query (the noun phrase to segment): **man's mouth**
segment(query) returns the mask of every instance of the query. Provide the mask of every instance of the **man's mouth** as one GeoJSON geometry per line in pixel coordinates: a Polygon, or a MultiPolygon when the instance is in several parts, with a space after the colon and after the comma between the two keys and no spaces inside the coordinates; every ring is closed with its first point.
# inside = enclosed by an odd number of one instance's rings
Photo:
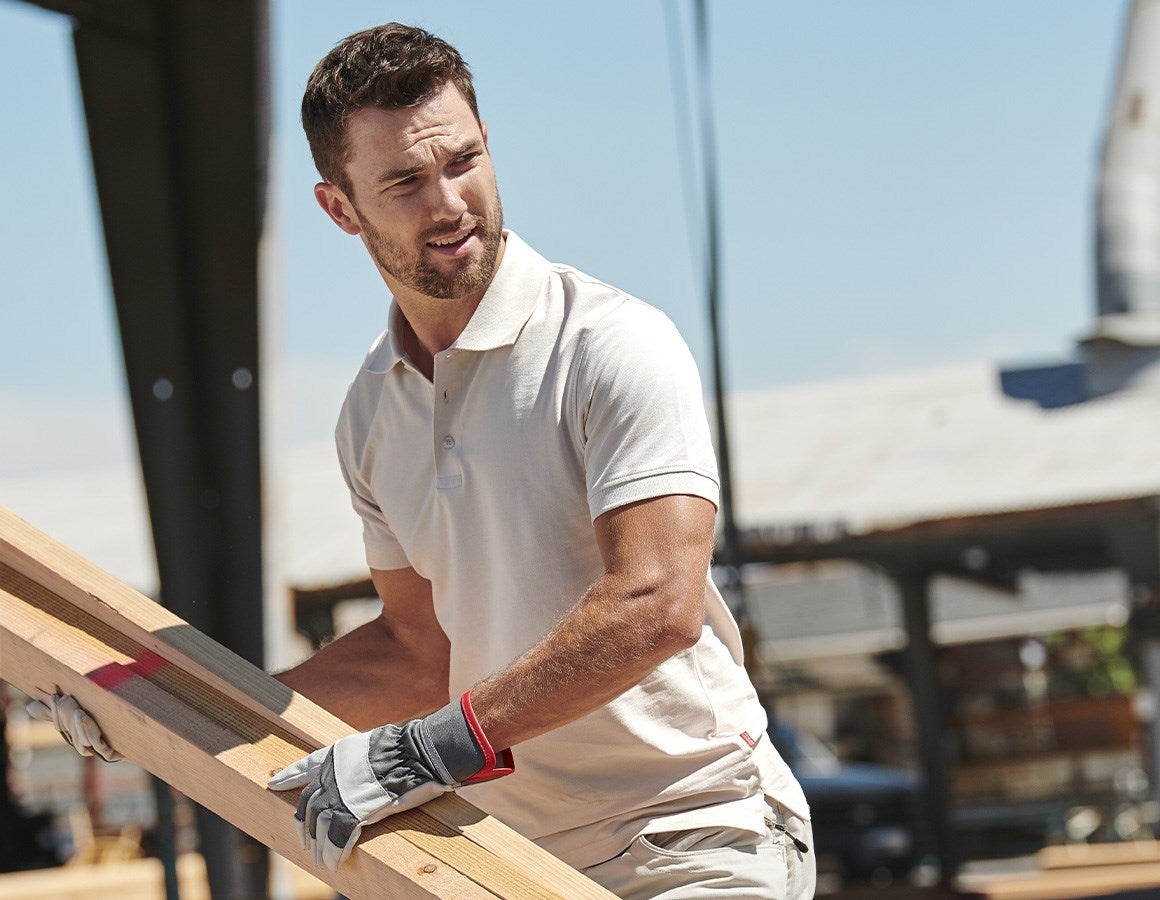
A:
{"type": "Polygon", "coordinates": [[[474,233],[475,229],[473,228],[461,229],[428,242],[428,246],[446,252],[454,252],[460,249],[470,238],[474,233]]]}

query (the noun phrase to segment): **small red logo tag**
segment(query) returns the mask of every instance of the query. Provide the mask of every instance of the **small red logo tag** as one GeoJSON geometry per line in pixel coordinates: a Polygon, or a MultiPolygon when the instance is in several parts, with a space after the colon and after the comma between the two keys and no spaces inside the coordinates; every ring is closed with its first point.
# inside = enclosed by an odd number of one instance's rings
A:
{"type": "Polygon", "coordinates": [[[740,736],[751,749],[755,748],[757,742],[746,732],[741,732],[740,736]]]}

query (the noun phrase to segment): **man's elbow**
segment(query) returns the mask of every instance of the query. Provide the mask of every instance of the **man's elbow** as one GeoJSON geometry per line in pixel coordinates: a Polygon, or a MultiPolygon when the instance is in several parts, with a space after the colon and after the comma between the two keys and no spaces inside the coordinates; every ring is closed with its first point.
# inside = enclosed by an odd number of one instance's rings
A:
{"type": "Polygon", "coordinates": [[[704,621],[703,586],[700,592],[695,594],[688,591],[672,592],[662,600],[654,624],[657,631],[657,644],[670,651],[669,656],[694,646],[701,637],[704,621]]]}

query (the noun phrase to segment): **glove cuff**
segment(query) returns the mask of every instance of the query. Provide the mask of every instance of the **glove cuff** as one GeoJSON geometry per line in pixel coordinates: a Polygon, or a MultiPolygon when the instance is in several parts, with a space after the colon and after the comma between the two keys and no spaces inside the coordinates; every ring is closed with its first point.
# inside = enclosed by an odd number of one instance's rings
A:
{"type": "Polygon", "coordinates": [[[512,774],[515,767],[511,748],[505,748],[497,755],[480,726],[471,705],[470,698],[470,690],[461,695],[460,704],[463,715],[472,735],[484,756],[485,764],[478,772],[467,779],[464,783],[476,783],[512,774]]]}
{"type": "Polygon", "coordinates": [[[420,748],[424,751],[436,777],[446,785],[459,785],[479,782],[510,774],[514,771],[514,762],[510,750],[504,750],[497,756],[480,727],[470,703],[470,690],[461,698],[420,720],[416,720],[415,737],[420,748]]]}

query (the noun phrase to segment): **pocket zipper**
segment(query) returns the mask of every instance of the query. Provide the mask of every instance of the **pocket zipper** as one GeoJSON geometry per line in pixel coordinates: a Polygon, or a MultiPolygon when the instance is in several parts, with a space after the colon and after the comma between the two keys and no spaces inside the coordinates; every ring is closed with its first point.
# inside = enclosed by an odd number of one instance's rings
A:
{"type": "Polygon", "coordinates": [[[787,829],[785,825],[767,820],[771,827],[781,832],[792,841],[797,850],[803,854],[809,852],[809,847],[806,843],[795,836],[787,829]]]}

